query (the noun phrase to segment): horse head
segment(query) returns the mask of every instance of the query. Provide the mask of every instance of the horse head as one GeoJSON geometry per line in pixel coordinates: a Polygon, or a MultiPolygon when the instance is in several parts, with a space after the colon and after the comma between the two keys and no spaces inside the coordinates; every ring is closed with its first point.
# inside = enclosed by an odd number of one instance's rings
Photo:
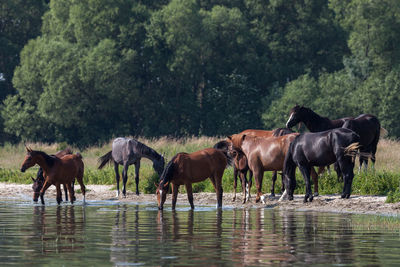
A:
{"type": "Polygon", "coordinates": [[[166,182],[165,184],[162,182],[159,183],[161,184],[157,184],[155,183],[156,188],[157,186],[156,193],[157,197],[158,207],[159,210],[163,210],[163,206],[165,202],[166,198],[166,195],[168,191],[169,187],[169,182],[166,182]]]}
{"type": "Polygon", "coordinates": [[[31,178],[33,182],[32,188],[34,192],[33,197],[33,201],[36,202],[37,202],[40,195],[40,192],[44,184],[44,178],[42,169],[40,168],[37,174],[37,178],[35,180],[32,176],[31,178]]]}
{"type": "Polygon", "coordinates": [[[294,126],[303,120],[304,112],[306,108],[302,107],[304,106],[295,105],[290,111],[289,119],[288,120],[286,124],[286,127],[290,129],[290,128],[294,126]]]}
{"type": "Polygon", "coordinates": [[[25,170],[33,166],[37,163],[37,158],[35,157],[36,155],[35,151],[34,151],[26,146],[25,145],[27,153],[21,167],[21,172],[25,172],[25,170]]]}

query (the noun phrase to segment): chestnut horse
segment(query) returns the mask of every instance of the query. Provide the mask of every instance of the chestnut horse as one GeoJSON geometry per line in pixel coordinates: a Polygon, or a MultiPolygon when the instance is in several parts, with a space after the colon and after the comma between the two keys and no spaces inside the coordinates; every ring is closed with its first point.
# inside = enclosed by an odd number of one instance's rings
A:
{"type": "MultiPolygon", "coordinates": [[[[243,135],[232,135],[230,138],[232,145],[232,150],[241,151],[246,155],[247,161],[250,169],[253,173],[255,178],[257,190],[256,202],[259,202],[262,195],[261,191],[263,176],[265,171],[282,171],[283,169],[285,156],[288,150],[290,144],[300,133],[293,133],[278,137],[267,137],[267,138],[243,135]]],[[[315,192],[318,190],[317,176],[313,169],[313,176],[315,192]]],[[[273,182],[271,195],[274,193],[273,190],[275,182],[273,179],[273,182]]]]}
{"type": "MultiPolygon", "coordinates": [[[[35,178],[31,177],[33,182],[32,188],[34,192],[33,195],[33,201],[37,203],[40,194],[40,190],[41,190],[45,181],[45,180],[42,167],[41,169],[40,167],[35,178]]],[[[72,154],[72,150],[70,148],[66,148],[66,149],[59,151],[54,155],[51,155],[60,158],[68,154],[72,154]]],[[[68,201],[67,185],[63,184],[64,191],[65,195],[65,200],[68,201]]],[[[74,180],[71,185],[73,190],[74,188],[74,180]]]]}
{"type": "Polygon", "coordinates": [[[223,194],[222,183],[222,177],[225,169],[230,161],[230,160],[226,152],[220,149],[208,148],[191,153],[179,153],[175,155],[167,165],[161,176],[159,185],[156,184],[157,188],[156,193],[157,194],[158,208],[162,211],[170,183],[172,186],[172,209],[175,209],[177,199],[178,191],[180,185],[185,185],[189,202],[192,208],[194,210],[192,188],[192,183],[201,182],[209,177],[215,189],[217,197],[218,208],[222,208],[222,198],[223,194]]]}
{"type": "Polygon", "coordinates": [[[37,164],[43,169],[45,177],[45,182],[40,192],[41,203],[44,204],[44,193],[51,185],[55,185],[57,189],[57,203],[60,204],[61,200],[61,192],[60,185],[65,184],[68,188],[71,204],[74,200],[74,193],[71,186],[73,180],[77,178],[79,184],[80,184],[83,196],[83,202],[85,202],[85,187],[83,183],[84,165],[80,153],[67,155],[61,158],[53,157],[41,151],[36,151],[26,147],[27,154],[21,167],[21,172],[25,172],[25,170],[37,164]]]}
{"type": "MultiPolygon", "coordinates": [[[[250,197],[250,191],[252,183],[252,173],[250,170],[249,184],[247,184],[247,178],[246,180],[247,171],[249,170],[246,157],[243,153],[237,153],[233,155],[234,159],[234,166],[233,164],[234,172],[234,196],[232,201],[236,200],[237,177],[238,173],[241,180],[242,187],[244,194],[247,190],[247,202],[250,197]]],[[[288,134],[294,132],[287,128],[278,128],[271,131],[255,129],[247,129],[236,135],[239,136],[245,135],[263,137],[280,136],[288,134]]],[[[213,148],[219,148],[218,145],[223,146],[220,148],[225,149],[224,145],[225,146],[229,146],[231,142],[229,135],[226,140],[225,144],[223,144],[224,140],[218,143],[213,148]]],[[[271,190],[271,196],[275,196],[274,191],[275,182],[277,178],[277,172],[274,170],[272,178],[273,182],[271,190]]],[[[243,202],[244,204],[246,200],[246,196],[243,202]]],[[[283,190],[283,184],[282,182],[282,192],[283,190]]]]}
{"type": "MultiPolygon", "coordinates": [[[[249,201],[250,195],[250,190],[252,183],[252,173],[249,169],[247,162],[247,159],[243,152],[239,151],[230,151],[232,156],[234,172],[234,196],[232,202],[236,201],[237,177],[239,175],[240,180],[244,196],[243,199],[243,205],[247,201],[249,201]],[[247,181],[247,172],[250,172],[249,181],[247,181]]],[[[215,144],[213,147],[217,149],[221,149],[227,152],[229,152],[230,142],[223,140],[215,144]]]]}

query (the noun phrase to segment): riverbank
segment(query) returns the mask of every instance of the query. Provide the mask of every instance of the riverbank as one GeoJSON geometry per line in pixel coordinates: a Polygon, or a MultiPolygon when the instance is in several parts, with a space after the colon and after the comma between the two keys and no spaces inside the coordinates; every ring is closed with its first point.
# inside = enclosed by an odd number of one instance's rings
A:
{"type": "MultiPolygon", "coordinates": [[[[249,203],[242,204],[242,193],[237,194],[237,199],[232,203],[233,193],[224,193],[223,202],[223,206],[227,207],[242,208],[262,207],[286,210],[292,209],[297,210],[306,210],[322,212],[369,214],[400,216],[400,203],[385,203],[387,196],[368,196],[352,195],[350,199],[341,199],[339,195],[326,195],[315,197],[313,202],[309,203],[303,203],[303,195],[296,195],[294,201],[286,201],[278,202],[279,195],[273,199],[266,198],[266,203],[255,203],[255,196],[253,195],[249,203]]],[[[112,190],[113,186],[109,185],[86,185],[88,191],[86,195],[86,200],[90,201],[97,200],[111,200],[123,202],[156,203],[156,198],[154,194],[140,194],[139,196],[128,190],[126,199],[121,196],[117,199],[115,190],[112,190]]],[[[32,197],[32,190],[31,185],[8,183],[0,183],[0,198],[6,198],[10,197],[14,198],[29,199],[32,197]]],[[[195,207],[205,205],[216,205],[216,197],[215,193],[194,193],[194,203],[195,207]]],[[[177,203],[179,205],[188,205],[187,197],[186,193],[179,193],[177,203]]],[[[53,186],[46,191],[45,199],[55,199],[56,193],[55,187],[53,186]]],[[[171,195],[167,195],[166,208],[169,208],[171,201],[171,195]]],[[[75,193],[78,201],[82,199],[81,193],[75,193]]],[[[74,189],[79,190],[79,185],[76,185],[74,189]]]]}

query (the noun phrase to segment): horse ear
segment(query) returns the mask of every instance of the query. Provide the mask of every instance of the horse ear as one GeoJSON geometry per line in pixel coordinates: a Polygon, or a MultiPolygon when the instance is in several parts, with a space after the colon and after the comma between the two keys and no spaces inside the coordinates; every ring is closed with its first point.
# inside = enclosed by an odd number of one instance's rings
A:
{"type": "Polygon", "coordinates": [[[232,136],[227,136],[228,139],[232,141],[232,136]]]}
{"type": "Polygon", "coordinates": [[[31,178],[33,182],[35,182],[37,181],[32,177],[31,178]]]}
{"type": "Polygon", "coordinates": [[[245,140],[246,135],[245,133],[242,137],[242,141],[245,140]]]}

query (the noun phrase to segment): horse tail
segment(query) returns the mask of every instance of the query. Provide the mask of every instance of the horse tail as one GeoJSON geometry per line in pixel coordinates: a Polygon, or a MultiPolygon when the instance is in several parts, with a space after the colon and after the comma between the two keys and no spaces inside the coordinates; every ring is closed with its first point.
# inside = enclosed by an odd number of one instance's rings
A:
{"type": "MultiPolygon", "coordinates": [[[[348,146],[344,148],[344,153],[346,156],[350,156],[352,157],[352,161],[354,162],[357,155],[360,155],[361,157],[361,152],[360,154],[359,150],[361,146],[359,142],[356,142],[352,143],[348,146]]],[[[362,153],[365,154],[370,154],[368,153],[362,153]]]]}
{"type": "Polygon", "coordinates": [[[98,161],[100,164],[98,168],[98,169],[102,169],[107,163],[110,163],[110,165],[113,160],[114,162],[112,155],[112,151],[109,151],[109,152],[99,158],[98,161]]]}
{"type": "Polygon", "coordinates": [[[380,136],[383,137],[387,136],[388,134],[388,132],[385,128],[381,127],[380,128],[380,136]]]}
{"type": "Polygon", "coordinates": [[[295,140],[293,140],[289,147],[289,148],[285,156],[283,171],[286,191],[287,190],[289,189],[290,194],[288,195],[293,195],[294,190],[296,186],[296,180],[295,173],[297,165],[296,164],[293,159],[293,149],[295,140]]]}

